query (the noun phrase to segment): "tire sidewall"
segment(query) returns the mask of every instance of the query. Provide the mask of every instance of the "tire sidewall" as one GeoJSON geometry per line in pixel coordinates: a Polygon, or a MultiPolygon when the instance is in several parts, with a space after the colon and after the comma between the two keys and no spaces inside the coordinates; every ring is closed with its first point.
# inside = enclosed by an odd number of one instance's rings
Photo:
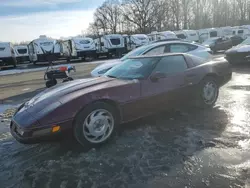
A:
{"type": "Polygon", "coordinates": [[[112,105],[110,105],[104,102],[96,102],[89,105],[78,113],[75,119],[73,129],[73,133],[75,138],[83,147],[88,148],[99,146],[104,144],[110,140],[115,134],[117,131],[119,120],[117,113],[112,105]],[[113,117],[114,121],[114,125],[113,130],[109,137],[104,141],[100,143],[93,143],[87,140],[84,135],[83,132],[83,126],[84,122],[87,117],[92,111],[96,110],[99,109],[104,109],[111,113],[113,117]]]}

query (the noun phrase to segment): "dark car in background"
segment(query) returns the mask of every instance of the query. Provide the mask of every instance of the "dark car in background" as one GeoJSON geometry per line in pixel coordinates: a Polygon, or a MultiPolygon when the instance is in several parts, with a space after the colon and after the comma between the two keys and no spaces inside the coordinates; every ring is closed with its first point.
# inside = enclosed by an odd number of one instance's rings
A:
{"type": "Polygon", "coordinates": [[[240,44],[230,49],[225,52],[226,57],[225,57],[228,61],[229,63],[234,64],[249,63],[250,61],[250,37],[249,37],[246,39],[240,44]]]}
{"type": "Polygon", "coordinates": [[[232,46],[235,46],[243,42],[245,40],[240,36],[235,35],[233,36],[228,37],[230,38],[232,42],[232,46]]]}
{"type": "Polygon", "coordinates": [[[19,107],[12,119],[10,127],[12,135],[21,143],[34,143],[43,138],[53,136],[59,133],[71,131],[78,142],[84,146],[90,146],[90,147],[104,143],[111,138],[121,123],[129,122],[148,115],[189,103],[192,101],[201,107],[211,107],[216,103],[218,96],[220,87],[231,79],[232,73],[229,63],[223,58],[212,60],[205,60],[195,56],[179,53],[177,54],[171,54],[130,58],[126,59],[123,63],[114,67],[101,77],[86,79],[76,80],[58,85],[44,91],[19,107]]]}
{"type": "Polygon", "coordinates": [[[212,37],[214,38],[210,38],[203,42],[202,45],[208,47],[215,53],[218,51],[224,50],[228,50],[229,49],[233,46],[232,43],[231,39],[227,37],[212,37]]]}

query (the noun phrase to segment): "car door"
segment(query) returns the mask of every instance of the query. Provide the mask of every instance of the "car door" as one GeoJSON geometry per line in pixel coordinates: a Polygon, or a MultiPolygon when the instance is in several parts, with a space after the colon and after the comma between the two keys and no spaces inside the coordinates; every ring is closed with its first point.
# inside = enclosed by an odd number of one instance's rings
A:
{"type": "Polygon", "coordinates": [[[154,112],[166,109],[172,108],[182,103],[185,98],[187,97],[184,92],[187,85],[185,78],[185,72],[188,67],[185,59],[183,55],[171,55],[162,58],[158,63],[152,73],[152,75],[155,73],[162,73],[166,76],[160,78],[156,81],[152,81],[150,78],[147,80],[141,83],[141,94],[145,104],[144,109],[150,112],[154,112]]]}

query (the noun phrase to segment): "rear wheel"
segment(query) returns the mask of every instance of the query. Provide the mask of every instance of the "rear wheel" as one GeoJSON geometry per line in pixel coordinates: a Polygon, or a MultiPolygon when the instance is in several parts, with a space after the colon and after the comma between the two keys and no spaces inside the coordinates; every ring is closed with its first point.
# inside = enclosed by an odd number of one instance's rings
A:
{"type": "Polygon", "coordinates": [[[77,116],[75,120],[74,129],[74,136],[76,139],[82,146],[87,147],[94,147],[105,143],[113,136],[116,131],[117,126],[118,122],[118,117],[114,107],[106,103],[100,102],[96,102],[87,107],[80,112],[77,116]]]}
{"type": "Polygon", "coordinates": [[[56,79],[53,79],[46,81],[46,87],[49,88],[55,86],[57,84],[57,80],[56,79]]]}
{"type": "Polygon", "coordinates": [[[204,108],[212,107],[216,103],[219,93],[219,89],[218,85],[216,81],[213,77],[206,77],[201,83],[199,88],[198,97],[198,106],[204,108]]]}

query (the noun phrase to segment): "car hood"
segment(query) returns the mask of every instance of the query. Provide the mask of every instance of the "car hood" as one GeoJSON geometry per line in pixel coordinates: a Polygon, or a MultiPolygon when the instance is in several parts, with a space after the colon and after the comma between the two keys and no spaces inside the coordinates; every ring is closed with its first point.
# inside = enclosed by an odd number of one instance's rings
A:
{"type": "Polygon", "coordinates": [[[236,46],[226,51],[226,54],[232,53],[243,52],[250,52],[250,45],[240,45],[236,46]]]}
{"type": "MultiPolygon", "coordinates": [[[[61,104],[60,99],[62,97],[66,95],[82,89],[88,88],[114,81],[116,80],[116,79],[105,77],[96,77],[98,78],[81,79],[68,82],[59,84],[58,85],[51,88],[45,90],[34,97],[27,102],[26,102],[24,106],[25,110],[26,110],[31,113],[37,113],[44,109],[49,107],[54,104],[55,105],[59,106],[61,104]]],[[[120,82],[117,82],[118,86],[120,82]]]]}

